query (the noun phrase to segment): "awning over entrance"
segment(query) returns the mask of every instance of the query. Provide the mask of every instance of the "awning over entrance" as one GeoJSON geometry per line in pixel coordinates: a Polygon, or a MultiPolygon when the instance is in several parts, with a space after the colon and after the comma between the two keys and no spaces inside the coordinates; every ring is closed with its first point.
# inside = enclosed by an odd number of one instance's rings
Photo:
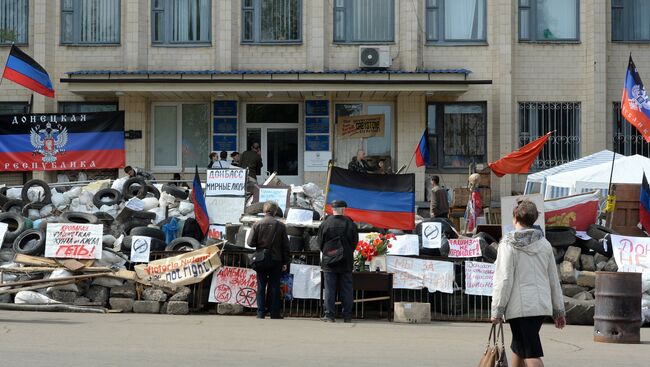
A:
{"type": "Polygon", "coordinates": [[[320,72],[291,70],[287,71],[259,70],[220,71],[214,70],[143,70],[137,71],[115,70],[90,70],[69,72],[60,81],[68,84],[68,90],[80,94],[115,92],[132,93],[159,93],[164,85],[164,91],[170,93],[248,93],[250,97],[260,93],[279,92],[310,96],[314,93],[335,92],[343,91],[353,93],[444,93],[461,94],[466,92],[470,85],[479,85],[492,84],[491,80],[470,79],[471,71],[466,69],[434,69],[419,71],[379,70],[352,70],[348,71],[336,70],[320,72]]]}

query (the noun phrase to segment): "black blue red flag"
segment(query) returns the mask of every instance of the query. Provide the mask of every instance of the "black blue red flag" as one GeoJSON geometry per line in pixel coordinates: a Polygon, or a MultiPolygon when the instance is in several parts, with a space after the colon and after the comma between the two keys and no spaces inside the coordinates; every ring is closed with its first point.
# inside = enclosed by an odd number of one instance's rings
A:
{"type": "Polygon", "coordinates": [[[379,228],[410,230],[414,229],[415,209],[415,174],[384,175],[361,173],[340,168],[332,167],[331,169],[328,190],[326,212],[331,213],[331,203],[335,200],[343,200],[349,205],[344,213],[356,222],[364,222],[379,228]]]}
{"type": "Polygon", "coordinates": [[[209,221],[205,199],[204,193],[201,185],[201,181],[198,172],[198,166],[195,166],[195,175],[193,183],[192,196],[192,201],[194,205],[194,209],[195,219],[198,223],[204,235],[208,232],[209,228],[209,221]]]}
{"type": "Polygon", "coordinates": [[[650,143],[650,102],[646,93],[644,86],[637,69],[630,55],[621,102],[621,111],[622,117],[635,127],[639,131],[646,141],[650,143]]]}
{"type": "Polygon", "coordinates": [[[640,191],[639,221],[644,231],[650,234],[650,187],[647,180],[645,173],[644,172],[642,184],[640,191]]]}
{"type": "Polygon", "coordinates": [[[3,78],[10,80],[27,88],[33,91],[53,99],[55,94],[52,83],[47,72],[42,66],[16,46],[12,45],[3,73],[3,78]]]}
{"type": "Polygon", "coordinates": [[[428,129],[425,130],[416,148],[415,154],[416,160],[416,166],[419,167],[429,165],[430,161],[429,149],[428,144],[428,129]]]}

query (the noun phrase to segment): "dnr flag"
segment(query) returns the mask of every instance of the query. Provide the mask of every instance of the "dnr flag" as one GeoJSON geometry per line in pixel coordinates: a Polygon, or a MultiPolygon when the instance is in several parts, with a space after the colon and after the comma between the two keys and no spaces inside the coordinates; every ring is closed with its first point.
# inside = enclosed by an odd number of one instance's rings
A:
{"type": "Polygon", "coordinates": [[[345,214],[357,222],[364,222],[379,228],[410,230],[414,229],[415,211],[415,174],[383,175],[360,173],[336,167],[331,167],[327,198],[326,212],[332,214],[331,203],[335,200],[344,200],[348,205],[345,214]]]}
{"type": "Polygon", "coordinates": [[[644,172],[642,184],[640,191],[639,220],[643,230],[650,233],[650,188],[645,174],[644,172]]]}
{"type": "Polygon", "coordinates": [[[55,93],[51,81],[47,72],[43,67],[17,47],[12,45],[3,73],[3,78],[13,81],[22,86],[47,97],[54,98],[55,93]]]}
{"type": "Polygon", "coordinates": [[[650,143],[650,102],[647,95],[642,81],[630,54],[621,103],[621,111],[622,117],[635,127],[642,135],[646,141],[650,143]]]}
{"type": "Polygon", "coordinates": [[[208,217],[206,204],[200,178],[198,172],[198,166],[195,166],[195,176],[193,182],[192,197],[192,201],[194,204],[194,210],[195,218],[199,225],[204,236],[209,230],[209,221],[208,217]]]}

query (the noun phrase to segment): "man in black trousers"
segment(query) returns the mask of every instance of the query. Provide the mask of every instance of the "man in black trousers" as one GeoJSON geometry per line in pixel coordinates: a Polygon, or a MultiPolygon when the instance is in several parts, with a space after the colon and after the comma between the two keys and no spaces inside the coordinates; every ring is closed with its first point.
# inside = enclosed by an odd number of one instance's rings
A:
{"type": "Polygon", "coordinates": [[[320,248],[323,253],[322,268],[324,276],[324,305],[325,313],[321,320],[328,322],[335,322],[335,308],[336,292],[338,288],[343,307],[342,312],[345,323],[351,322],[353,302],[352,274],[355,248],[358,241],[358,230],[352,220],[344,215],[347,204],[340,200],[336,200],[331,203],[333,215],[326,218],[319,228],[318,235],[318,241],[320,248]]]}

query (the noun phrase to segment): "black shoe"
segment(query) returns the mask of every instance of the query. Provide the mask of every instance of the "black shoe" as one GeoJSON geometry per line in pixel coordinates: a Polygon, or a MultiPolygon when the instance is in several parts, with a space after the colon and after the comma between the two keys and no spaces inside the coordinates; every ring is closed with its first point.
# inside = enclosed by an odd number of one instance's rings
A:
{"type": "Polygon", "coordinates": [[[271,319],[284,319],[284,317],[280,315],[276,316],[271,316],[271,319]]]}
{"type": "Polygon", "coordinates": [[[328,322],[336,323],[334,322],[336,321],[332,318],[328,318],[330,317],[323,316],[322,318],[321,316],[321,321],[328,322]]]}
{"type": "Polygon", "coordinates": [[[348,318],[346,319],[344,319],[344,323],[351,323],[352,321],[352,319],[348,318]]]}
{"type": "Polygon", "coordinates": [[[257,315],[256,318],[259,319],[263,319],[266,317],[263,315],[257,315]]]}

